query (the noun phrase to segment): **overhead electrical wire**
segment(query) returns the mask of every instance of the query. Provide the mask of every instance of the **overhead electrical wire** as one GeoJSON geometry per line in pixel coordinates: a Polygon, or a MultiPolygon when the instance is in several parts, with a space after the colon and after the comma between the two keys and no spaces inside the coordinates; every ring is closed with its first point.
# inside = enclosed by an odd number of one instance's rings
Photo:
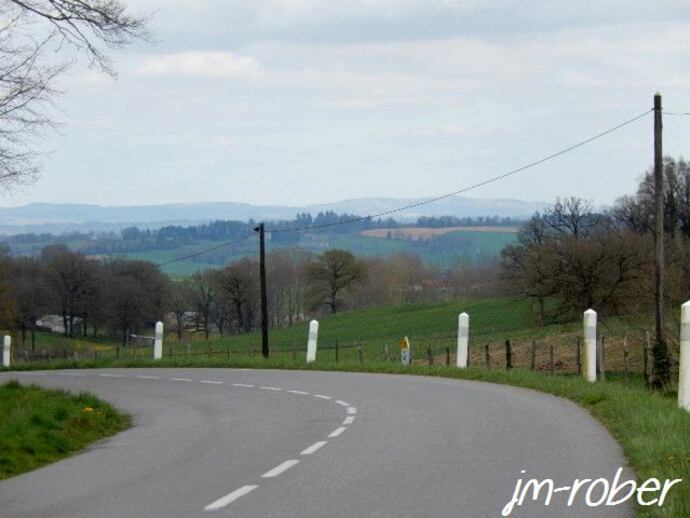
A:
{"type": "MultiPolygon", "coordinates": [[[[650,109],[632,118],[583,140],[517,168],[468,186],[411,204],[365,216],[360,216],[345,220],[283,229],[265,229],[273,234],[304,231],[360,222],[394,214],[429,204],[491,184],[512,176],[564,155],[627,126],[643,118],[655,110],[650,109]]],[[[257,234],[251,233],[233,240],[226,242],[166,261],[158,263],[152,263],[151,267],[159,268],[198,257],[207,253],[232,246],[248,239],[257,234]]],[[[110,277],[123,275],[127,272],[121,272],[101,277],[98,280],[110,277]]],[[[690,113],[684,113],[681,115],[690,115],[690,113]]]]}
{"type": "Polygon", "coordinates": [[[357,217],[346,220],[285,229],[265,230],[273,233],[294,232],[353,223],[386,216],[422,206],[455,196],[501,180],[519,173],[556,158],[588,144],[635,122],[643,118],[655,110],[651,109],[628,120],[567,147],[512,170],[466,187],[430,198],[404,206],[365,216],[357,217]]]}

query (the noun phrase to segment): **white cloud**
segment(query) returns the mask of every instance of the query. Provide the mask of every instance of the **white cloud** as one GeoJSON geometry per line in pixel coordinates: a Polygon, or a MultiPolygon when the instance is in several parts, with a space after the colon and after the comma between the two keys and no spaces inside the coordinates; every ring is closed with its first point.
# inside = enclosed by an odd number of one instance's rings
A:
{"type": "Polygon", "coordinates": [[[246,77],[254,77],[258,75],[260,67],[256,59],[246,56],[239,56],[234,53],[226,51],[189,51],[185,52],[146,57],[137,68],[137,72],[142,75],[153,76],[181,76],[219,78],[246,77]]]}

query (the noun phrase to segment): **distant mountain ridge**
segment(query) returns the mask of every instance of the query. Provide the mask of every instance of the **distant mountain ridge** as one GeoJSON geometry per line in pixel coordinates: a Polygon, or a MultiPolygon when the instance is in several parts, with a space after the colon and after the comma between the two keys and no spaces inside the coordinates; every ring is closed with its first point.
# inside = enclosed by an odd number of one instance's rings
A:
{"type": "MultiPolygon", "coordinates": [[[[155,205],[125,206],[105,206],[86,204],[56,203],[36,203],[15,207],[0,207],[0,233],[7,235],[19,233],[60,233],[72,231],[111,231],[134,225],[147,228],[157,228],[167,225],[191,225],[216,220],[260,220],[293,219],[296,214],[304,212],[315,215],[319,212],[331,211],[366,216],[389,211],[421,202],[430,198],[386,198],[381,197],[343,200],[330,203],[300,206],[260,205],[238,202],[179,203],[155,205]]],[[[467,217],[491,216],[525,218],[546,207],[547,203],[505,199],[484,199],[461,197],[450,197],[429,204],[396,213],[394,217],[401,220],[413,220],[421,216],[444,216],[467,217]]]]}

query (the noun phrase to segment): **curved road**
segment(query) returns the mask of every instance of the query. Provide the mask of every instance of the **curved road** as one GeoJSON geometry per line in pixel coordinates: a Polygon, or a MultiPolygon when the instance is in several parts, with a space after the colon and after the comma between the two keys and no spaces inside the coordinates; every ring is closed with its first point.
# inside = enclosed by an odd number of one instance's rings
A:
{"type": "MultiPolygon", "coordinates": [[[[619,447],[602,426],[575,404],[552,396],[513,387],[437,378],[326,372],[211,369],[110,369],[96,370],[0,373],[0,383],[12,379],[76,391],[87,390],[135,416],[134,428],[94,445],[85,453],[0,483],[0,514],[3,518],[54,517],[155,517],[176,518],[228,516],[241,518],[434,517],[470,518],[500,516],[520,477],[552,478],[559,485],[572,484],[574,478],[612,478],[619,466],[626,466],[619,447]]],[[[516,507],[511,517],[633,516],[631,506],[587,508],[580,498],[571,508],[566,506],[567,497],[558,495],[548,508],[539,503],[516,507]]]]}

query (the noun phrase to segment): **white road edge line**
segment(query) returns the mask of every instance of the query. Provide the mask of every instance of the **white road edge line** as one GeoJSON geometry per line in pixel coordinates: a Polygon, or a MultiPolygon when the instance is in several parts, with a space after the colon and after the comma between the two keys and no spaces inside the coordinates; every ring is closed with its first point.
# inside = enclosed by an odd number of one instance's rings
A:
{"type": "Polygon", "coordinates": [[[296,390],[288,390],[287,392],[294,394],[301,395],[309,395],[309,393],[304,391],[296,390]]]}
{"type": "Polygon", "coordinates": [[[347,407],[351,406],[350,405],[349,403],[341,400],[336,400],[335,403],[342,406],[347,407]]]}
{"type": "Polygon", "coordinates": [[[320,398],[322,399],[329,400],[332,398],[329,396],[318,394],[314,394],[314,397],[320,398]]]}
{"type": "Polygon", "coordinates": [[[327,444],[327,441],[318,441],[301,452],[300,455],[308,455],[312,454],[327,444]]]}
{"type": "Polygon", "coordinates": [[[347,408],[347,414],[349,415],[353,415],[357,413],[357,409],[354,407],[351,406],[347,408]]]}
{"type": "Polygon", "coordinates": [[[101,373],[103,374],[99,374],[99,376],[104,377],[120,378],[124,378],[125,377],[124,375],[114,374],[105,374],[101,373]]]}
{"type": "Polygon", "coordinates": [[[268,386],[260,386],[259,388],[264,390],[277,391],[282,391],[283,389],[278,387],[268,386]]]}
{"type": "Polygon", "coordinates": [[[222,384],[225,382],[219,381],[205,380],[201,380],[200,383],[211,384],[222,384]]]}
{"type": "Polygon", "coordinates": [[[252,384],[250,384],[238,383],[234,383],[231,385],[238,387],[243,387],[252,388],[256,386],[252,384]]]}
{"type": "Polygon", "coordinates": [[[341,426],[336,429],[327,436],[329,438],[333,438],[337,437],[347,430],[347,428],[341,426]]]}
{"type": "Polygon", "coordinates": [[[169,378],[173,381],[194,382],[193,381],[192,379],[184,378],[169,378]]]}
{"type": "Polygon", "coordinates": [[[260,477],[265,478],[271,478],[276,477],[283,473],[292,467],[298,464],[300,461],[296,459],[292,459],[284,462],[269,471],[265,473],[260,477]]]}
{"type": "Polygon", "coordinates": [[[152,376],[141,375],[137,376],[138,379],[157,380],[161,379],[161,378],[157,376],[152,376]]]}
{"type": "Polygon", "coordinates": [[[234,491],[210,504],[205,507],[203,511],[215,511],[224,507],[228,505],[241,497],[246,495],[258,487],[258,485],[246,485],[234,491]]]}
{"type": "Polygon", "coordinates": [[[355,416],[349,416],[345,418],[342,424],[344,425],[348,425],[352,424],[355,418],[355,416]]]}

